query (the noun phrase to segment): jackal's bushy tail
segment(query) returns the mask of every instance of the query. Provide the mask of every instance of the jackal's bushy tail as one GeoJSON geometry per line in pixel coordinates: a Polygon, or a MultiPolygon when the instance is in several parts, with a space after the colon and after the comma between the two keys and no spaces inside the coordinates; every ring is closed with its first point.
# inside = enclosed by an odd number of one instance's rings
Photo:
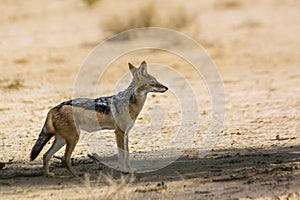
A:
{"type": "Polygon", "coordinates": [[[39,154],[43,148],[44,146],[54,135],[52,132],[52,131],[49,131],[49,127],[52,130],[53,128],[53,126],[51,118],[48,113],[48,115],[46,121],[43,128],[42,129],[41,133],[40,133],[38,138],[35,144],[32,149],[30,157],[30,160],[33,161],[39,154]]]}
{"type": "Polygon", "coordinates": [[[32,149],[30,157],[31,162],[32,161],[38,156],[40,152],[43,148],[46,143],[50,140],[53,135],[53,134],[45,132],[42,131],[39,135],[38,139],[35,144],[33,148],[32,149]]]}

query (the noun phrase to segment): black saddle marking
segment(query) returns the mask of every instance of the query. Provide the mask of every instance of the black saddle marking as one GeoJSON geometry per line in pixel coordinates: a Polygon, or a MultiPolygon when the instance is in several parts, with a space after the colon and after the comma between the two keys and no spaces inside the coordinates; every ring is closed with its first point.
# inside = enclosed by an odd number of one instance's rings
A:
{"type": "Polygon", "coordinates": [[[63,107],[63,106],[68,105],[75,107],[80,107],[88,110],[92,110],[105,114],[109,114],[111,111],[111,96],[109,97],[102,97],[94,99],[86,98],[78,98],[66,101],[61,103],[55,107],[53,108],[57,110],[58,110],[63,107]]]}

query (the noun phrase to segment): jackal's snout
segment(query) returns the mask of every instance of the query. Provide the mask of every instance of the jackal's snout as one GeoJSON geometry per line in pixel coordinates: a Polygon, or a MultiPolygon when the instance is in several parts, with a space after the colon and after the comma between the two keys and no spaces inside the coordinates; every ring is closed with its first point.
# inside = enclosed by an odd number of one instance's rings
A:
{"type": "Polygon", "coordinates": [[[169,88],[161,84],[159,84],[155,87],[154,92],[156,92],[163,93],[167,91],[168,89],[169,88]]]}

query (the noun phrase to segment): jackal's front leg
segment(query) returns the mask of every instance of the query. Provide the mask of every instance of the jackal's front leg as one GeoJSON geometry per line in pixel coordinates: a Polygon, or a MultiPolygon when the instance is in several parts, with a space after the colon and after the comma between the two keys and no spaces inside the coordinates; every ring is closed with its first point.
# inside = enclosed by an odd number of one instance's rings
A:
{"type": "Polygon", "coordinates": [[[124,150],[125,148],[124,154],[124,158],[126,167],[128,170],[128,172],[132,172],[131,173],[135,171],[133,170],[135,169],[131,168],[130,159],[129,152],[128,137],[128,133],[129,132],[125,133],[124,142],[124,150]]]}
{"type": "Polygon", "coordinates": [[[129,157],[128,138],[127,134],[124,133],[124,131],[118,129],[114,131],[116,132],[115,133],[118,150],[118,159],[120,167],[121,170],[125,172],[131,172],[130,162],[129,157]]]}

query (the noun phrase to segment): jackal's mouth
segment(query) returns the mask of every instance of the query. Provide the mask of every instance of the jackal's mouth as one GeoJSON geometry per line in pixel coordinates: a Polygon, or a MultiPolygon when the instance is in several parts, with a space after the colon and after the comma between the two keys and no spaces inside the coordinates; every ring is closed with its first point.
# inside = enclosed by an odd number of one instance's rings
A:
{"type": "Polygon", "coordinates": [[[168,87],[164,86],[163,87],[157,88],[154,89],[154,92],[164,93],[165,92],[168,90],[168,87]]]}

